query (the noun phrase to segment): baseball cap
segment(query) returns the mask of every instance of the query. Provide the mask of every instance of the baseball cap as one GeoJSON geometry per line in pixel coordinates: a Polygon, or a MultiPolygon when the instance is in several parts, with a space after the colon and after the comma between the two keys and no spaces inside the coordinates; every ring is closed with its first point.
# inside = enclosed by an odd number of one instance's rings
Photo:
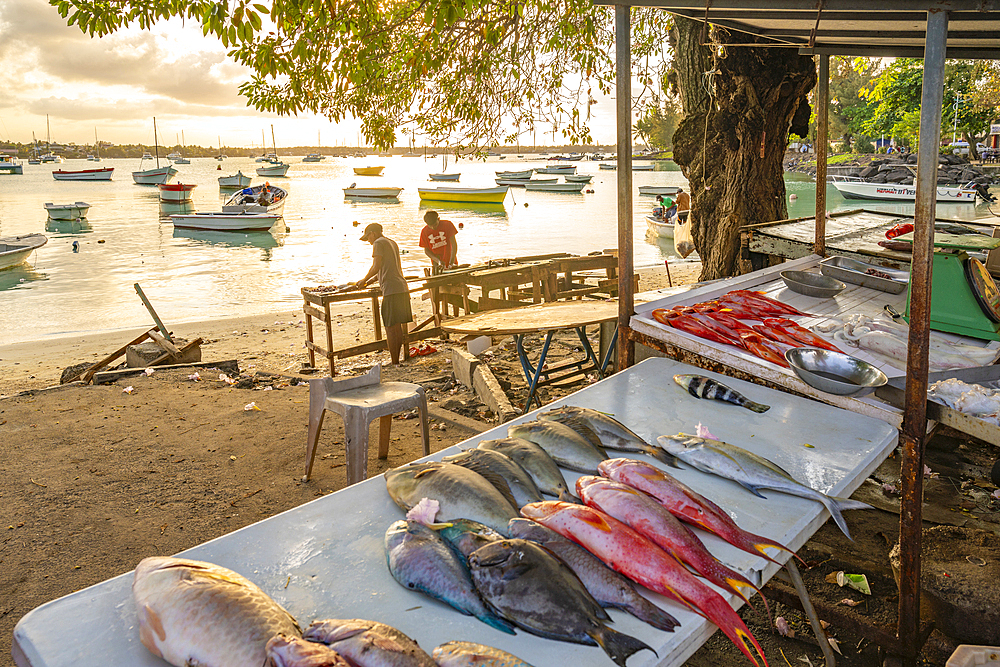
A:
{"type": "Polygon", "coordinates": [[[382,234],[383,228],[379,223],[372,223],[367,225],[362,236],[360,240],[364,241],[368,241],[370,237],[375,237],[382,234]]]}

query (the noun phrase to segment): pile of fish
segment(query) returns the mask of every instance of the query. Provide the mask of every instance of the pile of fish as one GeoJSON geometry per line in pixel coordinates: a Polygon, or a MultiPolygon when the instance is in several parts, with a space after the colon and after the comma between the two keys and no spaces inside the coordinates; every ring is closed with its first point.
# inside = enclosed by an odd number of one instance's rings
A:
{"type": "Polygon", "coordinates": [[[651,314],[658,322],[707,340],[744,349],[751,354],[784,368],[789,368],[783,353],[793,347],[813,346],[841,352],[836,346],[790,319],[789,316],[806,317],[810,315],[757,292],[746,290],[733,290],[717,299],[688,306],[676,306],[670,309],[654,309],[651,314]],[[748,326],[745,321],[760,323],[748,326]]]}
{"type": "Polygon", "coordinates": [[[397,629],[375,621],[359,619],[332,619],[315,621],[303,631],[291,615],[253,583],[235,572],[208,562],[168,557],[151,557],[141,561],[135,571],[132,588],[139,619],[140,641],[150,652],[177,667],[242,667],[262,665],[266,667],[488,667],[532,667],[527,663],[498,649],[469,642],[454,641],[439,645],[430,656],[413,640],[397,629]]]}
{"type": "MultiPolygon", "coordinates": [[[[862,314],[853,314],[842,320],[833,319],[813,328],[818,332],[832,335],[834,339],[864,350],[879,357],[901,370],[905,370],[907,354],[909,329],[907,325],[881,316],[873,318],[862,314]]],[[[931,331],[929,342],[929,365],[931,371],[941,371],[989,365],[995,361],[1000,350],[951,341],[931,331]]]]}
{"type": "Polygon", "coordinates": [[[979,384],[970,384],[954,378],[933,382],[928,389],[928,398],[964,413],[996,425],[1000,425],[1000,390],[988,388],[979,384]]]}

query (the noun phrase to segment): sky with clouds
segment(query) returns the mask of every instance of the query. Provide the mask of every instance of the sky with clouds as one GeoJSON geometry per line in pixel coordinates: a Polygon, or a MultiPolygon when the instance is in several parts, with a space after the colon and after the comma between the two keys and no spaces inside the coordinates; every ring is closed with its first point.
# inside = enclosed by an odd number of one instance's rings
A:
{"type": "MultiPolygon", "coordinates": [[[[46,0],[3,0],[0,4],[0,69],[4,74],[4,94],[0,95],[0,139],[25,143],[33,137],[45,141],[47,114],[52,142],[92,144],[95,132],[101,140],[119,144],[153,143],[152,117],[156,117],[160,145],[171,145],[183,138],[186,143],[207,146],[222,143],[228,146],[261,146],[263,132],[270,146],[272,123],[278,146],[309,146],[321,140],[324,145],[357,145],[359,123],[352,119],[335,124],[317,115],[282,117],[250,109],[238,92],[239,84],[249,78],[248,70],[229,60],[219,40],[203,36],[199,26],[176,19],[159,23],[150,31],[129,29],[104,38],[92,38],[66,22],[46,0]]],[[[614,100],[605,98],[592,107],[591,128],[597,142],[614,143],[614,100]]],[[[403,135],[397,145],[407,144],[403,135]]]]}

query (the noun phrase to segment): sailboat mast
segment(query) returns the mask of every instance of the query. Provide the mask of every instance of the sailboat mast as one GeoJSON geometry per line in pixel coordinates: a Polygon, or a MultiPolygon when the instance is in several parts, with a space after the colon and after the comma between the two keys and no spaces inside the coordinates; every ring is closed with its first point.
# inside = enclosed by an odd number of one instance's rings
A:
{"type": "Polygon", "coordinates": [[[46,152],[51,154],[50,141],[50,132],[49,117],[47,113],[46,118],[47,133],[46,140],[46,152]]]}
{"type": "Polygon", "coordinates": [[[277,157],[276,146],[273,124],[271,124],[272,139],[272,143],[274,150],[275,157],[277,157]]]}
{"type": "Polygon", "coordinates": [[[99,157],[99,146],[97,133],[96,126],[95,127],[95,157],[99,157]]]}
{"type": "Polygon", "coordinates": [[[262,128],[262,148],[263,156],[266,157],[266,142],[264,130],[262,128]]]}
{"type": "Polygon", "coordinates": [[[156,162],[157,168],[159,168],[158,153],[158,141],[156,125],[155,117],[153,117],[154,131],[154,150],[156,158],[156,162]]]}

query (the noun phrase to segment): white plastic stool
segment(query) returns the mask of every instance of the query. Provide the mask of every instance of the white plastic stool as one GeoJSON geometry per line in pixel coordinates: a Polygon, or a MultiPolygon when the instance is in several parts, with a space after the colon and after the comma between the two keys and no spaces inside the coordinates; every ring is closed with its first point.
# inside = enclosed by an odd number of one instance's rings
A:
{"type": "Polygon", "coordinates": [[[303,481],[309,479],[326,410],[338,413],[343,418],[346,441],[347,479],[349,486],[367,478],[367,464],[369,423],[379,416],[379,459],[387,459],[390,439],[392,414],[416,407],[419,411],[424,455],[430,454],[427,408],[424,388],[417,384],[402,382],[380,383],[381,365],[376,365],[365,375],[339,380],[330,377],[309,379],[309,417],[305,475],[303,481]]]}

